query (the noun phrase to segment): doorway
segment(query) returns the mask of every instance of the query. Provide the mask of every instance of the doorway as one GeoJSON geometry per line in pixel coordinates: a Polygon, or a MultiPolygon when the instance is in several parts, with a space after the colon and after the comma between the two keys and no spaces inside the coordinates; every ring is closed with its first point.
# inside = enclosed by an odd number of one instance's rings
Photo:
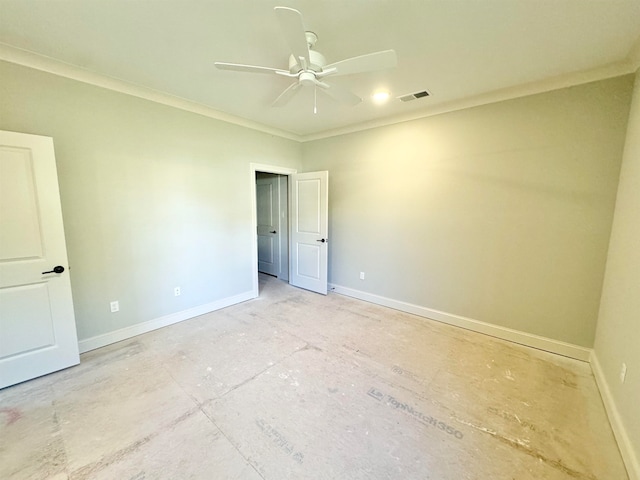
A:
{"type": "MultiPolygon", "coordinates": [[[[255,163],[251,163],[250,166],[251,203],[254,232],[252,236],[252,268],[253,272],[252,285],[252,289],[254,297],[259,297],[258,262],[258,212],[257,183],[258,175],[263,176],[268,176],[265,174],[270,174],[279,178],[284,177],[289,186],[289,176],[297,173],[297,169],[255,163]]],[[[287,215],[287,226],[285,229],[281,228],[275,231],[280,233],[280,237],[286,237],[287,253],[289,240],[288,229],[288,214],[287,215]]],[[[286,207],[289,212],[288,188],[285,189],[286,197],[286,207]]],[[[287,255],[287,277],[288,279],[288,253],[287,255]]],[[[282,245],[277,251],[282,252],[282,245]]],[[[282,212],[279,212],[280,217],[282,212]]]]}
{"type": "Polygon", "coordinates": [[[288,223],[288,176],[284,175],[258,171],[256,175],[256,206],[257,228],[258,271],[275,277],[287,282],[289,280],[288,223]]]}
{"type": "MultiPolygon", "coordinates": [[[[253,232],[251,253],[252,271],[252,291],[254,299],[259,297],[258,262],[258,217],[257,182],[259,171],[261,177],[268,178],[270,173],[278,177],[286,177],[287,189],[280,188],[280,193],[277,197],[282,204],[282,197],[286,191],[287,212],[286,216],[288,230],[275,228],[273,223],[265,223],[266,232],[280,232],[280,238],[286,237],[288,255],[287,276],[291,285],[326,295],[328,282],[328,171],[299,173],[295,169],[250,163],[250,188],[253,232]]],[[[277,210],[278,224],[282,225],[282,210],[277,210]]],[[[283,252],[282,242],[277,249],[272,251],[283,252]]],[[[283,262],[280,258],[278,262],[281,266],[283,262]]],[[[284,178],[278,181],[284,183],[284,178]]],[[[271,212],[270,217],[276,217],[271,212]]]]}

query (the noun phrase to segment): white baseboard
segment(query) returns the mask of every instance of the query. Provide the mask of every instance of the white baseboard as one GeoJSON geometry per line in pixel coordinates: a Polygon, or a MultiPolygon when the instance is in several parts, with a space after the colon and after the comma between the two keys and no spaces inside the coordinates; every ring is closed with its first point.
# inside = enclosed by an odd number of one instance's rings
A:
{"type": "Polygon", "coordinates": [[[336,293],[366,301],[448,324],[527,346],[587,362],[590,360],[591,349],[524,332],[437,310],[396,300],[334,284],[330,284],[328,289],[336,293]]]}
{"type": "Polygon", "coordinates": [[[615,437],[629,476],[629,480],[640,480],[640,461],[627,434],[626,429],[617,408],[608,383],[595,352],[593,350],[590,361],[591,367],[597,384],[615,437]]]}
{"type": "Polygon", "coordinates": [[[249,300],[256,297],[255,292],[252,290],[240,294],[171,314],[137,324],[90,338],[79,341],[79,346],[80,354],[145,333],[208,313],[239,303],[249,300]]]}

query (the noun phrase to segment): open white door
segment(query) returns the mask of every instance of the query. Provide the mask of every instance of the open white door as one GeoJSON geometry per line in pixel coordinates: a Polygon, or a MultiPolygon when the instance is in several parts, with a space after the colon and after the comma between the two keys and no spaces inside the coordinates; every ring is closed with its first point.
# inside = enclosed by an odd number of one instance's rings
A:
{"type": "Polygon", "coordinates": [[[70,283],[54,152],[52,139],[47,137],[0,131],[0,388],[53,372],[79,363],[79,354],[70,283]]]}
{"type": "Polygon", "coordinates": [[[290,284],[309,290],[327,295],[328,267],[328,171],[321,171],[291,175],[291,253],[290,284]]]}

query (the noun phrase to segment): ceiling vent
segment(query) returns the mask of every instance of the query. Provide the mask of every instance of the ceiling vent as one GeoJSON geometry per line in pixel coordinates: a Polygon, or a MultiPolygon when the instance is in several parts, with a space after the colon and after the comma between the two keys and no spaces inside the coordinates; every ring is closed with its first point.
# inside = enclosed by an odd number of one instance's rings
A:
{"type": "Polygon", "coordinates": [[[416,99],[423,98],[430,96],[430,93],[426,90],[422,90],[424,91],[421,91],[397,97],[398,98],[402,101],[405,102],[411,101],[416,99]]]}

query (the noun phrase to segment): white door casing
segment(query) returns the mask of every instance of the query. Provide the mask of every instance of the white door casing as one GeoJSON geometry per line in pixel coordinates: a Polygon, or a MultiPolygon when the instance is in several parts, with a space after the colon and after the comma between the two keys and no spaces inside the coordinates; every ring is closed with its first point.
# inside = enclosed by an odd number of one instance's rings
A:
{"type": "Polygon", "coordinates": [[[249,176],[246,180],[250,180],[250,198],[252,225],[251,240],[251,251],[252,279],[252,293],[254,298],[259,297],[258,253],[257,238],[256,232],[257,224],[256,176],[258,172],[264,172],[288,176],[298,172],[291,168],[265,164],[255,163],[249,163],[249,176]]]}
{"type": "Polygon", "coordinates": [[[279,272],[280,239],[279,212],[279,181],[276,175],[266,178],[258,178],[256,181],[257,219],[258,271],[277,276],[279,272]]]}
{"type": "Polygon", "coordinates": [[[295,286],[327,295],[328,264],[328,171],[322,171],[290,175],[291,207],[290,211],[291,225],[291,244],[290,283],[295,286]]]}
{"type": "Polygon", "coordinates": [[[0,389],[80,363],[60,200],[52,138],[47,137],[0,131],[0,389]],[[64,268],[63,273],[50,273],[56,265],[64,268]]]}
{"type": "Polygon", "coordinates": [[[278,278],[287,282],[289,281],[289,201],[288,180],[288,176],[284,175],[279,175],[278,177],[280,194],[279,205],[279,215],[280,226],[278,232],[280,247],[280,253],[279,257],[280,261],[279,265],[278,278]]]}

